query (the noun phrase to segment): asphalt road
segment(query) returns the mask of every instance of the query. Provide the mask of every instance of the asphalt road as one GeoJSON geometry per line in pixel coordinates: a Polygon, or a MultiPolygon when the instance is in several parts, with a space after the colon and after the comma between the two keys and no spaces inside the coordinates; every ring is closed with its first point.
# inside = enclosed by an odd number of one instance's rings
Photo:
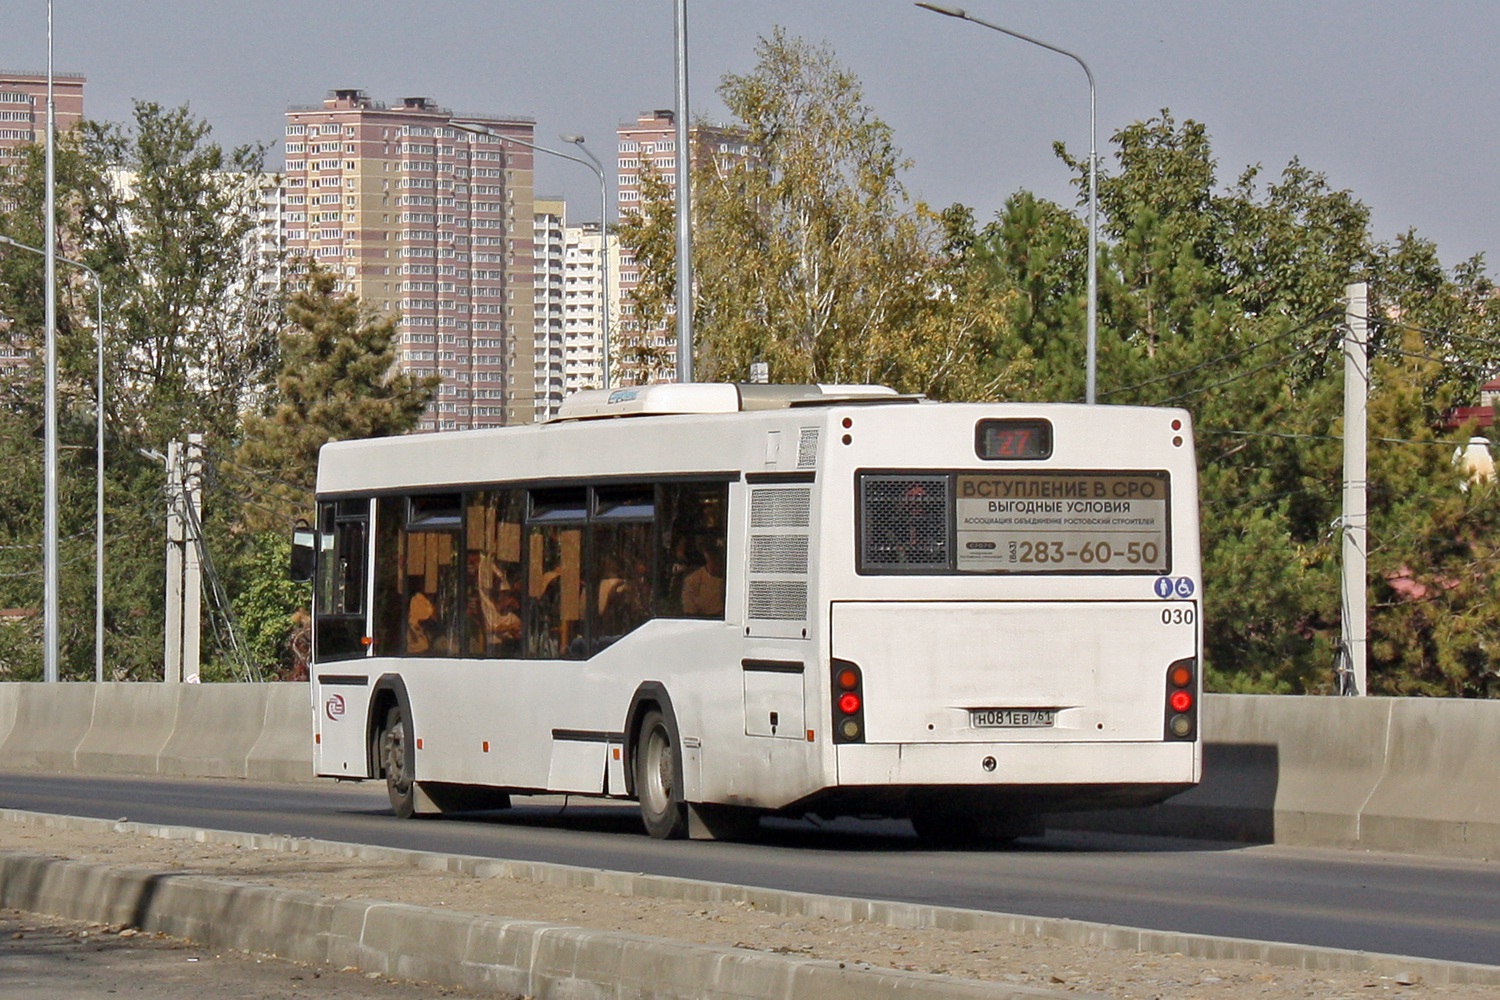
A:
{"type": "Polygon", "coordinates": [[[513,810],[454,819],[398,821],[390,814],[381,785],[276,785],[221,781],[0,773],[0,806],[56,813],[313,838],[639,872],[825,894],[893,900],[1500,965],[1500,864],[1345,852],[1192,842],[1058,832],[993,851],[934,851],[921,846],[904,823],[768,823],[756,843],[658,842],[643,835],[633,806],[576,799],[517,799],[513,810]]]}

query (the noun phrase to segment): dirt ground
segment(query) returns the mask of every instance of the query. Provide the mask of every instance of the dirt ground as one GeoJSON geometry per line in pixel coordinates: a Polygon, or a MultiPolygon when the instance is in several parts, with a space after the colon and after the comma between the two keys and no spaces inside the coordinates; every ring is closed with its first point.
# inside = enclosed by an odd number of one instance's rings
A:
{"type": "Polygon", "coordinates": [[[1018,937],[1001,939],[990,933],[900,929],[874,924],[768,914],[742,904],[709,904],[620,896],[599,890],[571,889],[501,878],[479,878],[413,869],[393,862],[375,862],[158,839],[129,833],[80,833],[0,823],[0,850],[196,874],[319,893],[334,898],[369,898],[696,942],[1016,984],[1116,998],[1234,1000],[1271,997],[1362,998],[1500,998],[1500,987],[1427,984],[1415,976],[1385,976],[1356,972],[1314,972],[1240,960],[1208,961],[1176,955],[1147,954],[1018,937]]]}

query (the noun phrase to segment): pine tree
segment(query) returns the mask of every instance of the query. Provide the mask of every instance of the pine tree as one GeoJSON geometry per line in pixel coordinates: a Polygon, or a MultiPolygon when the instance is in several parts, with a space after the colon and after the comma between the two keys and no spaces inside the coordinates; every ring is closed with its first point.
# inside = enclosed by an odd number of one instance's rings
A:
{"type": "Polygon", "coordinates": [[[306,288],[294,294],[286,307],[290,324],[279,337],[280,362],[275,390],[262,412],[247,414],[234,465],[267,484],[257,506],[247,510],[247,523],[264,525],[267,513],[282,518],[280,527],[286,527],[296,515],[309,515],[319,450],[327,441],[396,435],[413,429],[436,392],[438,376],[413,377],[396,368],[396,317],[375,317],[365,310],[356,296],[336,292],[337,278],[330,270],[314,269],[308,277],[306,288]]]}

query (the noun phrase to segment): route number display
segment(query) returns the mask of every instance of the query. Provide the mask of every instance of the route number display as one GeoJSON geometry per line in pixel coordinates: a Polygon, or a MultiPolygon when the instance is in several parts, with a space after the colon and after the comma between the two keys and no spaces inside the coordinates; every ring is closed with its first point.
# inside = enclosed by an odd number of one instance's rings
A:
{"type": "Polygon", "coordinates": [[[961,474],[957,477],[956,506],[957,570],[968,572],[1001,573],[1165,573],[1170,569],[1169,482],[1166,473],[1051,472],[961,474]]]}

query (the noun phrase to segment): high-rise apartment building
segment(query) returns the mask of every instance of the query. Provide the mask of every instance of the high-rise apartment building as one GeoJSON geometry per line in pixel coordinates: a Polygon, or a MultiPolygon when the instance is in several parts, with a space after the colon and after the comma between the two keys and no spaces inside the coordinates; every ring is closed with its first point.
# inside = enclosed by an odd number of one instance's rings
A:
{"type": "MultiPolygon", "coordinates": [[[[598,223],[568,226],[564,200],[538,198],[535,203],[536,286],[535,291],[537,334],[537,420],[543,420],[555,415],[564,397],[571,392],[602,386],[604,297],[603,266],[618,270],[618,244],[612,237],[605,252],[598,223]]],[[[615,313],[615,297],[612,293],[611,314],[615,313]]]]}
{"type": "MultiPolygon", "coordinates": [[[[0,69],[0,170],[15,159],[23,147],[46,142],[47,116],[47,78],[45,73],[23,73],[0,69]]],[[[82,121],[85,77],[79,74],[61,74],[53,73],[53,88],[55,125],[59,135],[82,121]]],[[[14,377],[30,370],[33,360],[34,348],[7,335],[8,321],[0,316],[0,379],[14,377]]]]}
{"type": "MultiPolygon", "coordinates": [[[[604,341],[602,333],[604,317],[603,268],[609,268],[611,274],[618,274],[618,245],[616,239],[603,237],[597,223],[585,223],[580,226],[564,228],[564,394],[584,389],[603,387],[604,341]]],[[[618,315],[614,293],[612,288],[610,315],[618,315]]]]}
{"type": "MultiPolygon", "coordinates": [[[[641,176],[650,173],[664,180],[675,194],[677,158],[675,112],[669,108],[640,113],[634,122],[622,123],[617,129],[618,149],[617,160],[618,210],[622,214],[641,210],[641,176]]],[[[669,323],[644,331],[635,315],[634,292],[640,278],[633,257],[621,250],[619,269],[620,308],[618,325],[621,343],[633,340],[663,355],[668,370],[676,366],[676,334],[669,323]]],[[[710,159],[728,162],[743,161],[749,153],[742,131],[726,125],[691,126],[688,136],[697,165],[710,159]]],[[[652,374],[635,368],[622,351],[620,364],[611,364],[611,381],[618,384],[649,380],[652,374]]],[[[656,377],[670,379],[671,375],[659,372],[656,377]]]]}
{"type": "MultiPolygon", "coordinates": [[[[45,143],[47,119],[47,78],[45,73],[23,73],[0,70],[0,167],[15,155],[19,148],[35,143],[45,143]]],[[[85,77],[79,74],[63,74],[53,73],[53,92],[56,130],[60,133],[72,128],[82,120],[85,77]]]]}
{"type": "Polygon", "coordinates": [[[528,117],[456,114],[425,97],[411,97],[389,107],[354,89],[339,89],[317,106],[290,108],[286,113],[285,178],[279,207],[283,245],[290,259],[304,258],[339,274],[343,289],[358,294],[372,309],[399,314],[398,365],[415,375],[438,374],[443,379],[436,402],[419,426],[421,430],[458,429],[530,422],[536,414],[533,192],[533,151],[504,137],[533,141],[534,121],[528,117]],[[481,126],[495,135],[477,135],[451,127],[454,120],[481,126]]]}
{"type": "Polygon", "coordinates": [[[536,421],[542,421],[556,413],[565,392],[564,373],[564,274],[566,207],[563,198],[539,198],[534,200],[534,258],[536,269],[534,291],[536,334],[535,339],[535,391],[536,421]]]}

